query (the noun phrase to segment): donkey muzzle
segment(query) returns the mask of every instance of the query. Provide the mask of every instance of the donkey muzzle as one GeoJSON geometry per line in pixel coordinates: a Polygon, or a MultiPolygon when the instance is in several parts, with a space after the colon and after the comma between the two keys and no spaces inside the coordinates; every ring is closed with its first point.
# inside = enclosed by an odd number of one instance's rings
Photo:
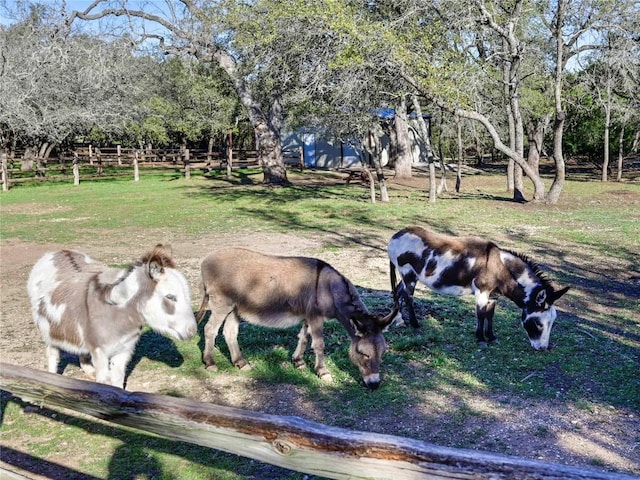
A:
{"type": "Polygon", "coordinates": [[[364,382],[367,387],[371,390],[376,390],[379,386],[381,382],[379,374],[372,374],[365,377],[364,378],[364,382]]]}

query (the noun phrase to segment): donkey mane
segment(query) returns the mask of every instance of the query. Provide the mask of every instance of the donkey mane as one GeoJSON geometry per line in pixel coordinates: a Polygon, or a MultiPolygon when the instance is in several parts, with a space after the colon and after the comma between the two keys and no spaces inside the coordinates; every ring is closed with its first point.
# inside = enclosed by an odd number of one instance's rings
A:
{"type": "Polygon", "coordinates": [[[552,287],[551,282],[546,275],[546,274],[542,269],[539,264],[530,259],[531,258],[522,253],[506,249],[502,250],[513,255],[523,261],[533,272],[537,276],[541,282],[545,289],[552,287]]]}
{"type": "MultiPolygon", "coordinates": [[[[152,262],[159,264],[163,268],[175,268],[176,266],[169,249],[161,244],[157,244],[154,249],[148,252],[139,260],[121,269],[126,271],[111,282],[105,282],[104,277],[98,276],[96,287],[101,299],[108,302],[108,298],[115,289],[129,278],[136,268],[148,265],[152,262]]],[[[142,285],[139,293],[151,291],[143,285],[142,285]]]]}
{"type": "Polygon", "coordinates": [[[157,262],[161,267],[166,268],[176,268],[176,266],[172,256],[170,248],[162,244],[157,244],[152,251],[148,252],[142,258],[136,265],[148,264],[153,261],[157,262]]]}

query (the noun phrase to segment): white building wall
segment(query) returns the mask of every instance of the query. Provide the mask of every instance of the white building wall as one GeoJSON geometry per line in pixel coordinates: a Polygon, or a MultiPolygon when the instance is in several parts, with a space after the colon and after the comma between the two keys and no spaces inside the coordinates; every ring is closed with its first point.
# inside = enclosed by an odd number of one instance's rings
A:
{"type": "MultiPolygon", "coordinates": [[[[357,167],[361,166],[363,161],[367,161],[367,156],[362,154],[361,149],[353,144],[340,142],[339,140],[328,138],[320,132],[300,131],[284,134],[282,138],[282,150],[297,150],[300,146],[304,146],[305,166],[309,168],[330,169],[357,167]]],[[[418,133],[418,127],[415,120],[409,119],[409,135],[412,146],[412,162],[416,164],[426,162],[427,155],[424,142],[418,133]]],[[[390,141],[386,135],[381,138],[382,151],[381,156],[382,165],[386,166],[389,162],[389,155],[390,141]]]]}

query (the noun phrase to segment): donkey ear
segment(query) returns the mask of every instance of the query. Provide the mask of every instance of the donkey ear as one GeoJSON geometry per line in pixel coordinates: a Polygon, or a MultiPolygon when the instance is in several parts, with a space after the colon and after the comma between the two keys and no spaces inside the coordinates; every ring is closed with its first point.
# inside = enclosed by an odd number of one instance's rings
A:
{"type": "Polygon", "coordinates": [[[553,291],[553,292],[549,301],[552,304],[567,292],[570,288],[570,285],[559,290],[553,291]]]}
{"type": "Polygon", "coordinates": [[[148,263],[147,268],[149,276],[155,281],[158,281],[164,273],[164,268],[162,264],[155,260],[153,260],[148,263]]]}
{"type": "Polygon", "coordinates": [[[394,305],[394,307],[390,313],[386,316],[378,319],[378,324],[381,330],[385,330],[395,319],[399,311],[399,307],[398,305],[394,305]]]}
{"type": "Polygon", "coordinates": [[[350,318],[350,322],[353,327],[355,331],[355,335],[359,337],[364,337],[368,332],[366,320],[365,321],[356,314],[350,318]]]}
{"type": "Polygon", "coordinates": [[[536,305],[540,307],[544,305],[547,299],[547,294],[546,290],[542,289],[536,296],[535,301],[536,305]]]}
{"type": "Polygon", "coordinates": [[[364,335],[363,330],[361,326],[356,320],[350,318],[350,322],[355,332],[355,336],[359,337],[363,337],[364,335]]]}

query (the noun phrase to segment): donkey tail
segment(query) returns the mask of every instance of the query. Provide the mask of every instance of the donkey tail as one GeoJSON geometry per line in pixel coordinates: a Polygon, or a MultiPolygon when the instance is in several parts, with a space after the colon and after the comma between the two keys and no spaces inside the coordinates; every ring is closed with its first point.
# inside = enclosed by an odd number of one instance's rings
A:
{"type": "Polygon", "coordinates": [[[204,286],[203,289],[203,299],[199,309],[195,316],[196,318],[196,322],[199,324],[202,320],[206,312],[208,303],[209,301],[209,295],[207,291],[206,290],[206,286],[204,286]]]}
{"type": "Polygon", "coordinates": [[[391,289],[394,301],[394,307],[399,309],[399,298],[397,284],[396,269],[394,263],[390,260],[390,279],[391,289]]]}

